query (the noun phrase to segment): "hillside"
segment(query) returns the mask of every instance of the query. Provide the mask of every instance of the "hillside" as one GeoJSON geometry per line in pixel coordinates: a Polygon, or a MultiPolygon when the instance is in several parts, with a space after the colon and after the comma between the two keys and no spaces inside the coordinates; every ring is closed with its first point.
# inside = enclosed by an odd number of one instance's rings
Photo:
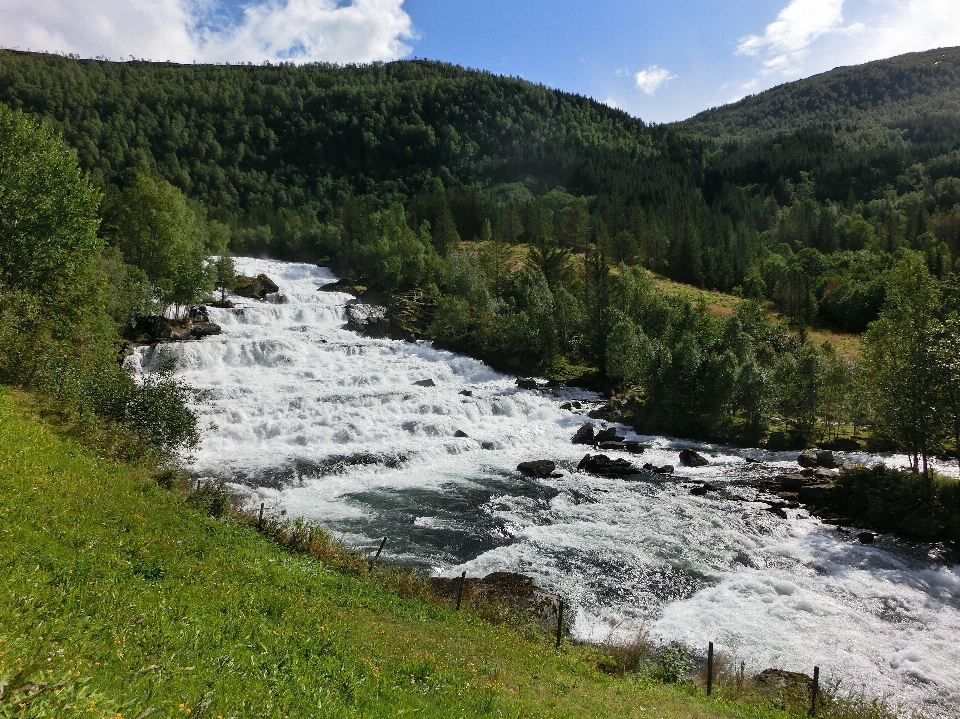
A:
{"type": "MultiPolygon", "coordinates": [[[[800,696],[794,712],[784,712],[729,683],[708,700],[696,684],[668,685],[643,672],[617,676],[616,662],[590,648],[566,644],[558,653],[546,635],[485,622],[473,613],[403,597],[375,578],[339,572],[308,556],[283,549],[237,521],[210,519],[182,496],[161,488],[146,472],[97,457],[32,414],[30,397],[1,389],[0,398],[0,490],[7,499],[0,507],[4,543],[16,551],[2,553],[5,592],[0,593],[0,688],[0,712],[3,716],[114,717],[156,716],[251,717],[391,717],[408,713],[430,717],[520,716],[714,718],[803,716],[806,697],[800,696]]],[[[823,716],[855,716],[825,699],[823,716]]]]}

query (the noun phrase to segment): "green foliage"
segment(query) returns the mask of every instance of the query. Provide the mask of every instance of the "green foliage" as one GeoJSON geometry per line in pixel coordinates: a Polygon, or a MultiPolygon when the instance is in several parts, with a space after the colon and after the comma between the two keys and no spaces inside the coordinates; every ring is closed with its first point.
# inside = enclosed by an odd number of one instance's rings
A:
{"type": "Polygon", "coordinates": [[[46,308],[65,318],[72,317],[84,303],[89,302],[94,288],[89,281],[89,275],[102,244],[97,235],[99,194],[79,170],[75,153],[65,148],[60,138],[47,123],[0,105],[0,283],[36,295],[46,308]]]}
{"type": "Polygon", "coordinates": [[[103,229],[111,243],[120,249],[127,263],[141,270],[153,285],[155,297],[163,304],[188,304],[198,300],[213,287],[210,269],[205,265],[209,251],[209,234],[207,226],[197,209],[190,206],[185,195],[167,181],[139,173],[130,186],[107,204],[103,229]]]}

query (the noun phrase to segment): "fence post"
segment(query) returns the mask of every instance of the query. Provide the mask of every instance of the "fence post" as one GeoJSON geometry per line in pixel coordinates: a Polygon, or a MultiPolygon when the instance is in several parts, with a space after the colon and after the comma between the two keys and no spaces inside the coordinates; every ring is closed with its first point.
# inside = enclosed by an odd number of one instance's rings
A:
{"type": "Polygon", "coordinates": [[[258,527],[262,528],[264,511],[265,503],[262,502],[260,506],[258,518],[258,527]]]}
{"type": "Polygon", "coordinates": [[[709,642],[708,647],[707,676],[707,694],[709,697],[712,693],[713,675],[714,651],[714,646],[713,642],[709,642]]]}
{"type": "Polygon", "coordinates": [[[562,599],[558,601],[558,614],[557,618],[556,641],[556,649],[560,650],[561,640],[563,620],[563,611],[564,605],[562,599]]]}
{"type": "Polygon", "coordinates": [[[820,670],[818,666],[814,666],[814,671],[811,695],[811,706],[809,714],[810,717],[816,717],[817,703],[819,691],[819,676],[820,670]]]}
{"type": "Polygon", "coordinates": [[[456,605],[456,611],[460,611],[462,597],[464,589],[466,575],[466,571],[463,571],[460,579],[457,596],[456,605]]]}
{"type": "Polygon", "coordinates": [[[387,541],[387,537],[384,537],[381,542],[377,551],[375,555],[369,562],[368,569],[368,573],[372,572],[373,567],[375,563],[378,559],[387,541]]]}

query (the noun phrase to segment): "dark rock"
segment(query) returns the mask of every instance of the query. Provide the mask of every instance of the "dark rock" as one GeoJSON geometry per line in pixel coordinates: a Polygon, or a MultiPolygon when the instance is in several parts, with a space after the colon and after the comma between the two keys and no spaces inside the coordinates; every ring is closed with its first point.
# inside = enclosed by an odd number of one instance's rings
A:
{"type": "Polygon", "coordinates": [[[818,466],[817,455],[817,450],[809,449],[800,454],[797,459],[797,463],[802,467],[811,469],[818,466]]]}
{"type": "Polygon", "coordinates": [[[231,309],[235,307],[235,303],[230,300],[224,300],[222,301],[214,301],[210,303],[213,307],[221,309],[231,309]]]}
{"type": "Polygon", "coordinates": [[[208,321],[196,321],[191,324],[189,330],[190,334],[193,338],[198,339],[208,336],[218,335],[222,333],[222,329],[218,324],[208,321]]]}
{"type": "Polygon", "coordinates": [[[686,448],[680,451],[679,456],[680,463],[685,466],[692,467],[700,467],[709,465],[709,461],[701,455],[692,449],[686,448]]]}
{"type": "Polygon", "coordinates": [[[717,491],[717,487],[709,483],[704,482],[695,486],[690,489],[690,494],[696,496],[703,496],[712,491],[717,491]]]}
{"type": "Polygon", "coordinates": [[[572,438],[572,443],[575,444],[591,445],[595,443],[595,426],[592,422],[588,422],[580,427],[572,438]]]}
{"type": "Polygon", "coordinates": [[[279,286],[274,282],[265,274],[260,274],[256,278],[238,275],[236,279],[236,285],[233,291],[236,295],[253,299],[262,300],[269,294],[275,293],[279,291],[279,286]]]}
{"type": "Polygon", "coordinates": [[[866,531],[858,534],[857,537],[858,541],[862,544],[872,544],[874,541],[876,535],[874,533],[866,531]]]}
{"type": "Polygon", "coordinates": [[[643,465],[643,469],[658,474],[673,474],[675,468],[671,465],[656,466],[651,463],[647,463],[643,465]]]}
{"type": "Polygon", "coordinates": [[[835,486],[831,484],[815,484],[801,487],[798,492],[801,500],[805,502],[816,504],[822,503],[829,499],[830,495],[835,491],[835,486]]]}
{"type": "Polygon", "coordinates": [[[819,467],[831,469],[836,468],[838,464],[835,459],[833,452],[830,450],[824,449],[820,449],[816,451],[817,464],[819,467]]]}
{"type": "Polygon", "coordinates": [[[468,438],[468,434],[461,430],[457,430],[454,434],[454,437],[459,438],[468,438]]]}
{"type": "Polygon", "coordinates": [[[783,519],[788,519],[789,517],[786,512],[784,508],[787,505],[775,504],[771,504],[765,508],[765,511],[772,513],[783,519]]]}
{"type": "Polygon", "coordinates": [[[628,452],[636,454],[640,454],[644,452],[646,448],[644,445],[639,442],[635,441],[625,441],[621,443],[624,445],[624,449],[628,452]]]}
{"type": "Polygon", "coordinates": [[[744,461],[748,464],[764,464],[761,460],[750,457],[744,457],[744,461]]]}
{"type": "Polygon", "coordinates": [[[435,387],[436,385],[435,381],[431,379],[425,379],[423,380],[416,381],[413,383],[415,386],[426,387],[435,387]]]}
{"type": "Polygon", "coordinates": [[[624,442],[625,437],[618,435],[615,427],[609,427],[598,432],[594,439],[594,444],[599,444],[603,442],[624,442]]]}
{"type": "Polygon", "coordinates": [[[522,389],[533,390],[538,389],[539,386],[536,380],[532,378],[517,378],[516,382],[516,386],[522,389]]]}
{"type": "Polygon", "coordinates": [[[473,397],[473,392],[470,390],[461,390],[458,394],[468,397],[473,397]]]}
{"type": "Polygon", "coordinates": [[[376,338],[385,337],[390,333],[390,322],[387,316],[387,308],[377,305],[358,303],[353,303],[346,306],[347,323],[346,328],[364,335],[376,338]]]}
{"type": "Polygon", "coordinates": [[[833,481],[839,474],[836,470],[819,467],[813,471],[813,476],[820,480],[833,481]]]}
{"type": "Polygon", "coordinates": [[[285,294],[277,292],[265,296],[265,300],[270,303],[282,305],[289,304],[290,300],[285,294]]]}
{"type": "Polygon", "coordinates": [[[552,474],[556,467],[555,462],[548,460],[538,460],[520,463],[517,467],[517,470],[524,474],[537,478],[547,478],[552,474]]]}
{"type": "Polygon", "coordinates": [[[569,411],[582,409],[582,404],[578,401],[569,402],[563,403],[559,408],[569,411]]]}
{"type": "Polygon", "coordinates": [[[597,443],[597,448],[604,450],[615,450],[624,451],[626,450],[626,446],[624,442],[612,441],[605,441],[597,443]]]}
{"type": "Polygon", "coordinates": [[[191,306],[188,311],[188,318],[197,322],[210,322],[207,307],[202,305],[198,306],[191,306]]]}
{"type": "Polygon", "coordinates": [[[790,473],[788,474],[778,475],[774,480],[781,488],[788,489],[797,489],[810,483],[808,478],[798,473],[790,473]]]}
{"type": "Polygon", "coordinates": [[[639,471],[635,465],[624,459],[620,459],[612,460],[605,455],[601,454],[594,455],[586,454],[577,467],[578,471],[584,471],[602,476],[611,477],[623,477],[635,474],[639,471]]]}
{"type": "Polygon", "coordinates": [[[560,380],[552,379],[547,381],[547,387],[555,389],[566,387],[566,383],[560,380]]]}

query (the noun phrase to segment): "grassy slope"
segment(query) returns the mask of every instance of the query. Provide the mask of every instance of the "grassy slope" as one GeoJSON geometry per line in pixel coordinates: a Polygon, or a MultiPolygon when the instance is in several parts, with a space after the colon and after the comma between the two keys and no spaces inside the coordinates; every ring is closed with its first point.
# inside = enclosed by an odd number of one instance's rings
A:
{"type": "Polygon", "coordinates": [[[4,589],[0,594],[0,683],[26,664],[38,661],[47,681],[67,680],[58,698],[48,690],[49,716],[137,715],[148,706],[160,716],[260,717],[357,716],[535,716],[776,717],[781,712],[702,698],[700,688],[663,686],[640,678],[622,679],[599,673],[586,648],[567,647],[557,655],[543,636],[523,636],[515,630],[417,601],[405,600],[374,582],[341,574],[308,557],[291,554],[236,523],[205,518],[132,468],[99,458],[32,415],[28,397],[0,387],[0,538],[4,589]]]}

